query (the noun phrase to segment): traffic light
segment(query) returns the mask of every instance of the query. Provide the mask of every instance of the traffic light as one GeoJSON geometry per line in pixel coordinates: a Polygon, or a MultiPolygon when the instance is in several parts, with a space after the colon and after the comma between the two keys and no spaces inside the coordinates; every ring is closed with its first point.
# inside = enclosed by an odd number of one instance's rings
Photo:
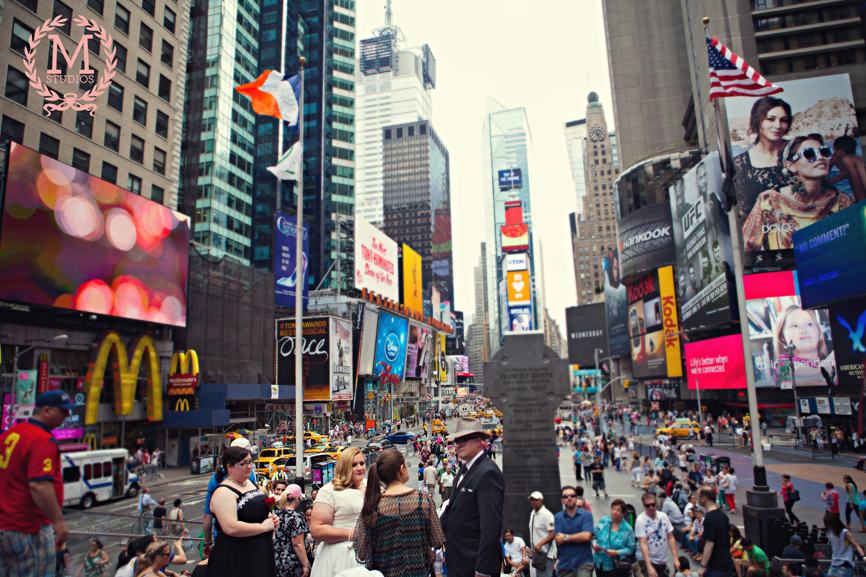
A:
{"type": "Polygon", "coordinates": [[[629,385],[629,381],[630,380],[626,379],[624,381],[624,389],[628,389],[629,385]]]}

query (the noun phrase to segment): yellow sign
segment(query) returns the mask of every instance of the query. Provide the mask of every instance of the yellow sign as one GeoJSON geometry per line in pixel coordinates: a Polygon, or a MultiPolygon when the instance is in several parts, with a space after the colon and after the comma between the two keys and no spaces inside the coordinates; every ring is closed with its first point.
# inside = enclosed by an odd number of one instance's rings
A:
{"type": "Polygon", "coordinates": [[[186,351],[188,352],[176,351],[173,356],[170,367],[169,375],[182,374],[198,374],[200,373],[197,353],[193,350],[186,351]],[[180,364],[180,374],[177,370],[180,364]]]}
{"type": "Polygon", "coordinates": [[[131,343],[132,359],[129,363],[127,347],[117,331],[108,331],[102,335],[89,363],[84,385],[86,397],[85,418],[85,425],[93,425],[97,424],[100,397],[106,368],[111,357],[114,386],[115,412],[118,415],[132,415],[139,372],[144,360],[147,396],[148,421],[161,421],[163,417],[162,391],[158,351],[152,338],[146,335],[138,337],[131,343]]]}
{"type": "Polygon", "coordinates": [[[374,393],[370,392],[367,394],[367,398],[371,400],[374,399],[375,396],[374,393]]]}
{"type": "Polygon", "coordinates": [[[403,261],[402,265],[403,285],[403,304],[408,308],[418,311],[423,311],[422,257],[407,245],[403,243],[402,247],[403,261]]]}
{"type": "Polygon", "coordinates": [[[531,304],[531,286],[530,277],[528,271],[513,271],[507,273],[507,293],[509,306],[518,305],[526,305],[531,304]]]}
{"type": "Polygon", "coordinates": [[[175,411],[190,411],[189,399],[183,398],[177,400],[175,407],[175,411]]]}
{"type": "Polygon", "coordinates": [[[664,342],[666,357],[668,377],[682,377],[682,362],[676,302],[672,266],[668,266],[658,269],[658,273],[664,335],[664,342]]]}
{"type": "Polygon", "coordinates": [[[436,355],[437,362],[438,382],[447,382],[447,372],[446,349],[446,335],[443,333],[438,333],[436,341],[437,343],[437,357],[436,355]]]}
{"type": "Polygon", "coordinates": [[[92,433],[89,433],[83,437],[83,442],[89,445],[90,450],[95,450],[98,448],[96,435],[92,433]]]}

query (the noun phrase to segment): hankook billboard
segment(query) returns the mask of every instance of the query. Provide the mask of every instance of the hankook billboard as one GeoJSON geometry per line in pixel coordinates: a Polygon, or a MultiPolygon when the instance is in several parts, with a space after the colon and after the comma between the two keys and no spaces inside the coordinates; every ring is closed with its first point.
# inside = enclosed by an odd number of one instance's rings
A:
{"type": "Polygon", "coordinates": [[[661,203],[638,210],[622,218],[618,224],[619,251],[621,272],[621,276],[627,279],[646,271],[675,263],[676,259],[672,229],[671,209],[669,204],[661,203]]]}

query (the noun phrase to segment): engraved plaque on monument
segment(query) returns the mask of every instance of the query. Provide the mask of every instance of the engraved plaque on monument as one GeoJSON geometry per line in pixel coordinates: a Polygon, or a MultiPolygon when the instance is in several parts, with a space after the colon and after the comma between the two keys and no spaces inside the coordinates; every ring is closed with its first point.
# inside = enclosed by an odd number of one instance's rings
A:
{"type": "Polygon", "coordinates": [[[543,331],[506,333],[504,347],[497,352],[492,361],[484,362],[484,393],[503,414],[503,472],[505,479],[505,505],[503,517],[503,529],[511,528],[522,536],[530,548],[529,518],[531,511],[527,496],[534,491],[540,491],[544,496],[544,504],[554,514],[561,510],[560,491],[560,477],[553,419],[557,408],[571,391],[568,360],[559,358],[553,350],[545,345],[543,331]]]}

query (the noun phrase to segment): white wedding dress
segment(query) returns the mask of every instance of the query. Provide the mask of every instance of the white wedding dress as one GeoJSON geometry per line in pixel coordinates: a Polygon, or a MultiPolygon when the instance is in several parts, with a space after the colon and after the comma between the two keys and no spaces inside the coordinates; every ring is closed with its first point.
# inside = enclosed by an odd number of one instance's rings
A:
{"type": "MultiPolygon", "coordinates": [[[[348,530],[354,530],[363,506],[366,483],[366,479],[359,489],[347,489],[339,491],[335,490],[332,482],[322,487],[317,496],[315,503],[323,503],[330,506],[334,509],[334,518],[331,526],[340,529],[345,529],[348,537],[348,530]]],[[[336,543],[320,543],[317,549],[310,577],[332,577],[345,570],[362,567],[356,560],[354,549],[349,547],[350,540],[336,543]]]]}

